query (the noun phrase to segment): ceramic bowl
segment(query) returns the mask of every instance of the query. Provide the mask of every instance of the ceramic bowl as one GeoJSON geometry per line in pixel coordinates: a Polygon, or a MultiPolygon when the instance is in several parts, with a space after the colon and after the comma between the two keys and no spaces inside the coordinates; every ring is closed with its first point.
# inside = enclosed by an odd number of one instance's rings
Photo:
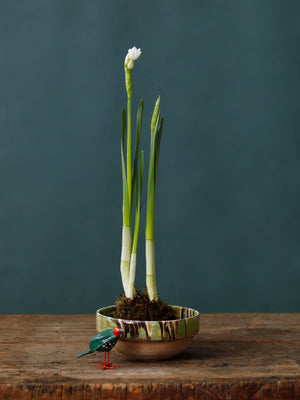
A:
{"type": "Polygon", "coordinates": [[[125,331],[123,333],[114,349],[118,353],[131,359],[149,361],[168,359],[177,355],[186,349],[192,341],[194,335],[199,331],[200,315],[198,311],[187,307],[173,306],[179,319],[167,321],[137,321],[112,318],[112,313],[115,309],[115,306],[108,306],[98,310],[96,314],[96,327],[98,332],[108,329],[113,329],[116,325],[125,331]]]}

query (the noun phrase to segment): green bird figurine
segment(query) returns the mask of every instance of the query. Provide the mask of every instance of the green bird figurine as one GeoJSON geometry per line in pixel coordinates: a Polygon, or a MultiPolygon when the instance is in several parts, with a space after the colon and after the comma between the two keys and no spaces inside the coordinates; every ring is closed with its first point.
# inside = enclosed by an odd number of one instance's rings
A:
{"type": "Polygon", "coordinates": [[[83,353],[79,354],[76,358],[79,358],[85,355],[90,354],[96,351],[104,352],[104,363],[98,363],[103,365],[103,367],[96,367],[98,368],[102,368],[103,370],[108,369],[113,369],[120,366],[113,365],[109,363],[109,353],[119,340],[121,333],[125,331],[117,327],[113,329],[105,330],[101,332],[92,339],[89,344],[90,349],[83,353]],[[108,357],[106,361],[106,353],[108,357]]]}

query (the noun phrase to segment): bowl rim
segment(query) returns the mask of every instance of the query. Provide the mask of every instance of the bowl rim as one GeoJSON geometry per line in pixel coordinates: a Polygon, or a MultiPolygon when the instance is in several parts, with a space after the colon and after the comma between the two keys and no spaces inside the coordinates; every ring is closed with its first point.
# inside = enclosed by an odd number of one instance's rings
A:
{"type": "Polygon", "coordinates": [[[169,323],[179,321],[185,321],[195,319],[200,317],[200,314],[198,310],[188,307],[185,306],[171,305],[171,307],[183,308],[189,310],[190,310],[196,313],[194,316],[183,318],[179,318],[172,320],[156,320],[148,321],[150,320],[145,321],[135,320],[128,320],[120,318],[117,318],[110,316],[105,315],[100,312],[102,311],[109,308],[114,308],[117,306],[115,305],[110,305],[101,308],[96,311],[96,316],[99,317],[103,317],[108,318],[114,320],[121,321],[124,323],[128,323],[128,324],[140,322],[151,324],[156,323],[169,323]]]}

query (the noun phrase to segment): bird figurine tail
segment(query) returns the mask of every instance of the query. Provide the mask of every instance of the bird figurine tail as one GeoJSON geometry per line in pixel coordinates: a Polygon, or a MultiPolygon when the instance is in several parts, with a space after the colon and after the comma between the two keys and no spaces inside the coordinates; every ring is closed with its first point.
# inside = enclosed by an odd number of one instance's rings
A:
{"type": "Polygon", "coordinates": [[[93,351],[89,349],[88,351],[87,349],[87,351],[76,356],[76,358],[79,358],[88,354],[94,353],[93,352],[93,351]]]}

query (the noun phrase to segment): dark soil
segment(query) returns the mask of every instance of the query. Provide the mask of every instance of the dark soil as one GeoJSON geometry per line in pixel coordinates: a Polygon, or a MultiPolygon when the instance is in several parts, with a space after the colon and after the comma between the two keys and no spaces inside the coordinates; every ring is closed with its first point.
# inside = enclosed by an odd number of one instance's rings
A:
{"type": "Polygon", "coordinates": [[[116,303],[116,309],[113,314],[114,318],[129,320],[148,321],[156,321],[171,320],[178,319],[176,312],[173,308],[159,298],[158,300],[154,300],[150,301],[148,294],[145,290],[143,291],[137,290],[134,299],[130,299],[123,295],[120,296],[116,303]]]}

